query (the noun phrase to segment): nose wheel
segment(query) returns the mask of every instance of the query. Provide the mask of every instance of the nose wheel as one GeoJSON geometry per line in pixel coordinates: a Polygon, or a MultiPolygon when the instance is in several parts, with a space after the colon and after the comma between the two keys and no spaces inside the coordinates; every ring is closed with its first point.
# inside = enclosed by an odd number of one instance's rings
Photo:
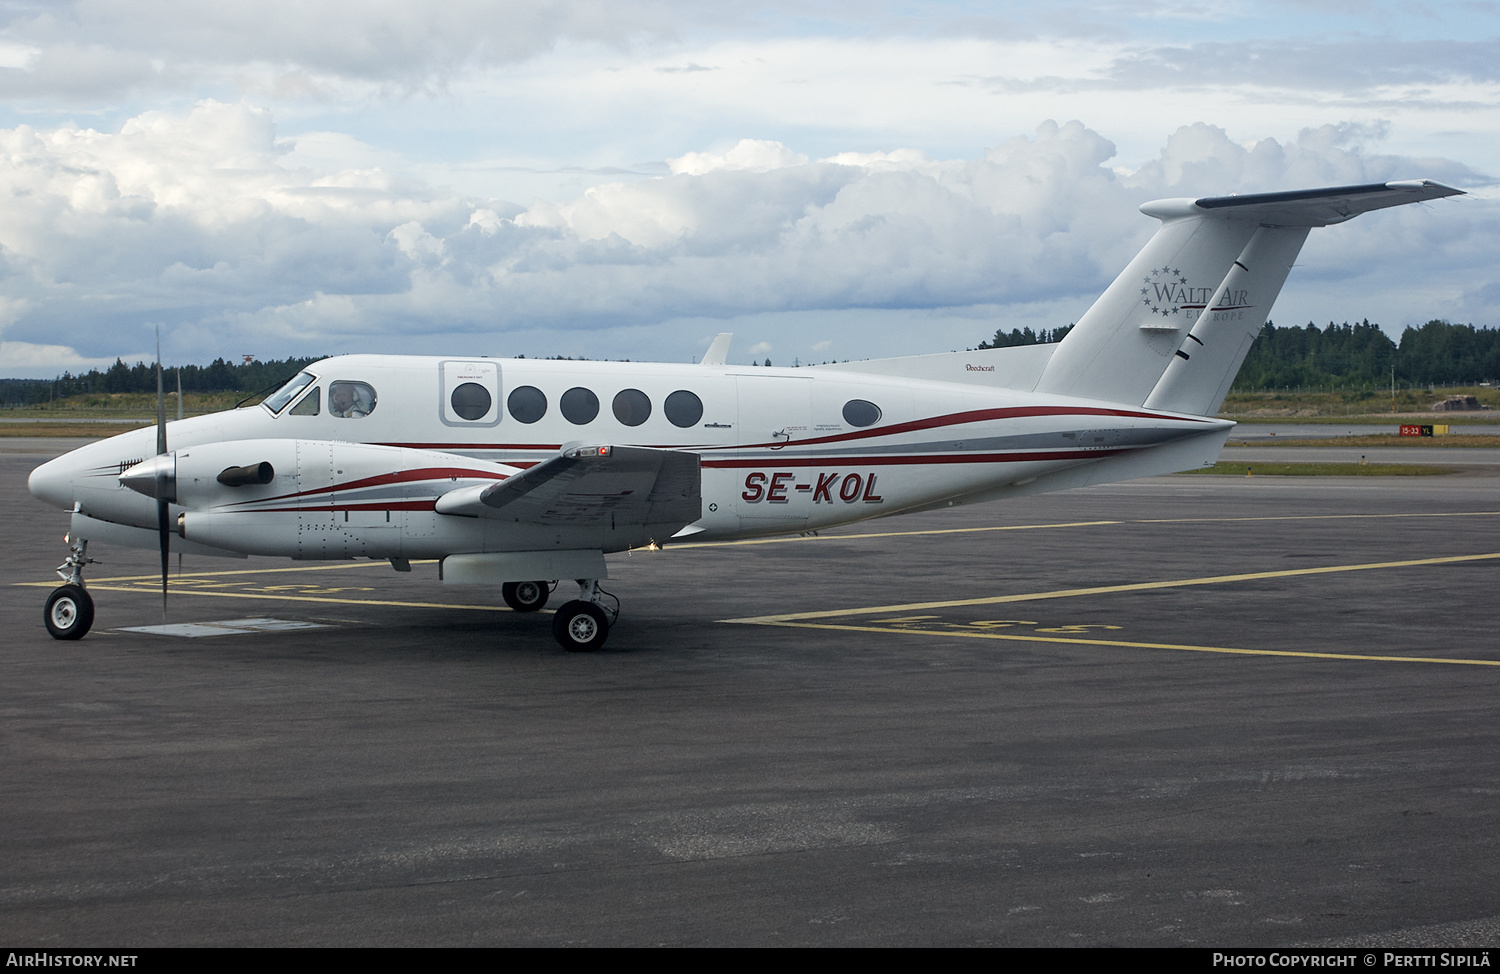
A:
{"type": "Polygon", "coordinates": [[[80,585],[66,584],[52,591],[46,602],[44,612],[44,622],[49,633],[55,638],[61,640],[76,640],[84,636],[90,629],[94,616],[94,606],[91,597],[80,585]]]}
{"type": "Polygon", "coordinates": [[[53,590],[46,601],[43,615],[44,623],[50,635],[59,640],[74,640],[82,638],[90,629],[94,618],[94,604],[83,584],[83,568],[94,561],[86,556],[88,540],[76,540],[68,539],[70,555],[56,571],[65,584],[53,590]]]}

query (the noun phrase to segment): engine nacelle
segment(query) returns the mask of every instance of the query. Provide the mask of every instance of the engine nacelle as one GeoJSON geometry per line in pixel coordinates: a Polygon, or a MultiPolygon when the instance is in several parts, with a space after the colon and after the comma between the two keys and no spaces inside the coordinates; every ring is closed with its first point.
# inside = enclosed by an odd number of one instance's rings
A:
{"type": "MultiPolygon", "coordinates": [[[[436,498],[458,487],[492,483],[518,472],[516,468],[449,454],[395,447],[328,441],[296,440],[247,440],[200,445],[145,461],[160,466],[175,455],[175,503],[184,509],[177,519],[178,534],[187,540],[243,553],[286,556],[295,558],[402,557],[414,532],[419,539],[430,534],[436,498]]],[[[160,482],[160,472],[153,467],[150,483],[160,482]]],[[[121,480],[134,488],[128,479],[137,469],[133,467],[121,480]]],[[[148,482],[143,472],[134,481],[148,482]]]]}

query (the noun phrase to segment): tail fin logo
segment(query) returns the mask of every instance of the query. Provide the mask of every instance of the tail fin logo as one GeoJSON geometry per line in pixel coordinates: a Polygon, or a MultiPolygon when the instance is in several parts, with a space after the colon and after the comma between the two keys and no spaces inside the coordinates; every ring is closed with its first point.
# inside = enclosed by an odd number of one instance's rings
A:
{"type": "MultiPolygon", "coordinates": [[[[1179,269],[1163,267],[1152,270],[1149,275],[1143,278],[1143,285],[1140,290],[1142,304],[1148,308],[1151,314],[1166,317],[1180,314],[1183,306],[1191,293],[1200,290],[1188,287],[1186,277],[1182,275],[1179,269]]],[[[1211,294],[1205,294],[1198,307],[1211,298],[1211,294]]]]}
{"type": "MultiPolygon", "coordinates": [[[[1177,268],[1161,267],[1143,278],[1143,285],[1140,290],[1142,304],[1154,315],[1168,317],[1188,312],[1202,311],[1213,298],[1215,288],[1190,286],[1186,278],[1177,268]]],[[[1248,289],[1233,289],[1225,292],[1222,299],[1212,310],[1218,312],[1249,308],[1248,289]]]]}

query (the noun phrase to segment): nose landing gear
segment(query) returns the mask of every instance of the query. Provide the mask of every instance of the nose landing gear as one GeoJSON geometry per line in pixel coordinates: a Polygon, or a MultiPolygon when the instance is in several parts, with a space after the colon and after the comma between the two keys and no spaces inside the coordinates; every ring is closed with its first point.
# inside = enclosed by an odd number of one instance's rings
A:
{"type": "Polygon", "coordinates": [[[56,571],[65,584],[50,592],[44,608],[44,623],[50,635],[59,640],[74,640],[82,638],[90,629],[94,618],[94,607],[92,599],[83,586],[83,566],[94,562],[86,556],[87,540],[75,541],[69,540],[70,555],[56,571]]]}

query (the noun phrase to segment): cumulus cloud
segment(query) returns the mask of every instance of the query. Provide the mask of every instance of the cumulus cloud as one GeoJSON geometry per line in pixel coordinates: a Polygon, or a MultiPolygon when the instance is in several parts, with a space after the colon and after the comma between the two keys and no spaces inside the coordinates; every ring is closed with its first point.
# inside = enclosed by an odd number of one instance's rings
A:
{"type": "Polygon", "coordinates": [[[0,60],[0,92],[9,97],[113,98],[123,90],[180,86],[190,79],[230,79],[249,70],[316,93],[345,79],[416,86],[440,84],[462,70],[520,61],[544,51],[562,39],[589,40],[622,47],[638,37],[671,37],[679,0],[453,0],[439,5],[408,0],[268,0],[252,5],[210,0],[161,0],[145,5],[124,0],[67,0],[57,3],[12,4],[3,35],[18,54],[0,60]]]}
{"type": "MultiPolygon", "coordinates": [[[[630,344],[593,353],[677,359],[649,338],[650,328],[672,320],[708,321],[771,315],[827,315],[844,354],[936,350],[918,333],[894,350],[848,320],[851,312],[990,314],[1008,307],[1086,307],[1155,228],[1135,207],[1151,197],[1244,192],[1427,176],[1474,187],[1487,179],[1454,163],[1377,154],[1379,128],[1336,125],[1304,131],[1294,141],[1238,143],[1221,129],[1201,124],[1178,128],[1154,159],[1130,173],[1116,171],[1112,142],[1078,122],[1045,124],[970,159],[938,160],[911,149],[842,153],[814,160],[779,142],[751,140],[670,160],[670,175],[594,186],[571,200],[530,204],[467,198],[378,170],[297,165],[268,113],[250,106],[205,102],[185,113],[145,112],[111,133],[70,126],[0,131],[0,313],[1,374],[41,362],[107,359],[143,347],[153,324],[186,361],[253,350],[264,357],[340,350],[435,351],[434,341],[525,340],[552,342],[531,353],[569,351],[561,335],[631,332],[630,344]]],[[[1381,304],[1419,279],[1432,316],[1475,307],[1494,317],[1493,298],[1467,273],[1500,251],[1500,218],[1493,203],[1469,200],[1465,209],[1436,219],[1414,207],[1360,218],[1366,233],[1339,232],[1338,244],[1308,249],[1314,277],[1366,281],[1372,293],[1344,315],[1378,317],[1381,304]]],[[[775,342],[789,356],[827,349],[834,336],[804,328],[798,343],[775,342]]],[[[994,329],[972,324],[974,344],[994,329]]]]}

